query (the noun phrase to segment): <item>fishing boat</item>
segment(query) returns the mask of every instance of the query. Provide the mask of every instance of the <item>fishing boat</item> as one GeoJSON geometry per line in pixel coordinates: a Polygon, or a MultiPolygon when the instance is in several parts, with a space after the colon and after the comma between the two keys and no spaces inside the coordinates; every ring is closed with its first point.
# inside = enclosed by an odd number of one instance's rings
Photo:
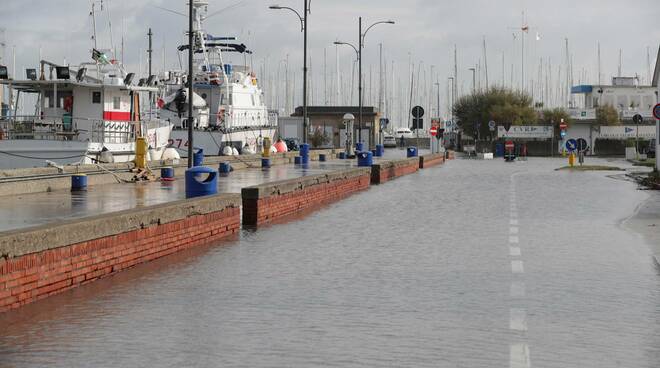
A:
{"type": "MultiPolygon", "coordinates": [[[[159,109],[158,114],[160,118],[172,122],[174,128],[170,140],[170,146],[176,148],[181,156],[187,156],[188,142],[188,103],[192,99],[193,119],[193,148],[203,150],[205,155],[222,155],[251,154],[260,151],[265,137],[273,139],[277,126],[277,113],[269,111],[264,103],[263,94],[255,74],[247,65],[236,65],[224,62],[223,53],[234,53],[246,55],[252,53],[245,45],[237,43],[235,37],[216,37],[206,32],[203,27],[207,12],[208,1],[193,0],[193,31],[194,45],[193,70],[193,96],[188,96],[187,81],[189,71],[181,70],[169,71],[162,74],[158,81],[161,88],[161,96],[157,102],[159,109]]],[[[188,54],[189,44],[178,46],[180,56],[188,54]]]]}

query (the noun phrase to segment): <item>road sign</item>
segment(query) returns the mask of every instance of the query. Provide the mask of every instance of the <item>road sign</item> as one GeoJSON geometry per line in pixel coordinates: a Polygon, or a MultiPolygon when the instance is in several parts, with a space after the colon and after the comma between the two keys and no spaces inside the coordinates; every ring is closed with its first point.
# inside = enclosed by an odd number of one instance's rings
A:
{"type": "Polygon", "coordinates": [[[381,129],[385,129],[389,124],[389,119],[387,118],[381,118],[380,121],[380,125],[381,129]]]}
{"type": "Polygon", "coordinates": [[[577,147],[576,147],[578,152],[583,152],[587,150],[588,145],[586,140],[582,138],[578,138],[576,142],[577,143],[577,147]]]}
{"type": "Polygon", "coordinates": [[[567,125],[566,123],[562,121],[559,125],[559,127],[561,130],[565,130],[567,129],[567,125]]]}
{"type": "Polygon", "coordinates": [[[494,131],[496,126],[496,122],[492,120],[490,121],[489,121],[488,125],[491,131],[494,131]]]}
{"type": "Polygon", "coordinates": [[[571,152],[575,151],[577,148],[577,141],[574,139],[570,139],[568,140],[567,140],[565,145],[567,150],[571,152]]]}
{"type": "Polygon", "coordinates": [[[416,118],[420,118],[424,116],[424,109],[420,106],[416,106],[412,108],[412,116],[416,118]]]}
{"type": "Polygon", "coordinates": [[[514,148],[514,142],[509,140],[505,142],[505,149],[509,150],[513,150],[514,148]]]}
{"type": "Polygon", "coordinates": [[[506,131],[508,131],[511,127],[512,123],[508,122],[504,122],[506,123],[503,123],[503,126],[506,131]]]}
{"type": "Polygon", "coordinates": [[[431,135],[432,136],[436,136],[437,132],[437,128],[436,127],[432,127],[429,131],[431,135]]]}
{"type": "Polygon", "coordinates": [[[655,105],[653,109],[653,114],[656,119],[660,120],[660,103],[659,103],[655,105]]]}
{"type": "Polygon", "coordinates": [[[643,123],[643,117],[639,114],[635,114],[633,117],[633,122],[638,125],[643,123]]]}

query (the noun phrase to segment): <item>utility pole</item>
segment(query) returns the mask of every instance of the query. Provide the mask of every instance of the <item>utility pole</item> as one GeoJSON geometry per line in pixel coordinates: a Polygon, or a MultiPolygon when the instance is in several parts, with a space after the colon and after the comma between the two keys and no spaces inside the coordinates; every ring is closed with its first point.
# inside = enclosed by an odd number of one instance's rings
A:
{"type": "Polygon", "coordinates": [[[310,0],[304,0],[304,18],[303,22],[304,36],[304,54],[303,77],[303,130],[303,143],[307,143],[308,127],[308,120],[307,97],[307,42],[308,20],[308,12],[309,14],[308,1],[310,0]]]}
{"type": "Polygon", "coordinates": [[[188,134],[188,168],[192,168],[193,162],[193,127],[194,123],[193,112],[193,60],[194,49],[193,18],[193,1],[189,0],[189,22],[188,39],[189,43],[188,54],[188,118],[187,122],[188,134]]]}
{"type": "Polygon", "coordinates": [[[363,44],[362,29],[362,17],[359,17],[359,34],[358,57],[358,64],[359,62],[358,71],[358,91],[359,109],[358,132],[358,143],[362,143],[362,123],[363,119],[362,94],[362,51],[363,44]]]}

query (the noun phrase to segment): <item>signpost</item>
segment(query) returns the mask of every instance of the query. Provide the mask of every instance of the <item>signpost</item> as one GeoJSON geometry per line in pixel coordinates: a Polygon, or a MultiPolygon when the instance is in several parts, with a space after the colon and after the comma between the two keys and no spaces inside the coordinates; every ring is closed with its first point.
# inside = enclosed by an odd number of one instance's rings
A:
{"type": "Polygon", "coordinates": [[[573,152],[577,150],[577,141],[574,139],[570,139],[568,140],[567,140],[565,145],[567,150],[570,152],[573,152]]]}
{"type": "Polygon", "coordinates": [[[419,137],[419,129],[423,129],[423,121],[422,117],[424,116],[424,109],[420,106],[416,106],[412,108],[411,112],[414,119],[413,120],[413,126],[416,131],[416,135],[418,139],[419,137]]]}
{"type": "MultiPolygon", "coordinates": [[[[656,150],[655,154],[656,158],[656,165],[655,167],[656,171],[660,171],[660,156],[658,155],[658,151],[660,148],[660,103],[659,103],[654,106],[653,111],[653,116],[655,117],[656,121],[656,139],[655,137],[656,150]]],[[[659,90],[660,92],[660,87],[659,90]]]]}
{"type": "Polygon", "coordinates": [[[640,113],[639,115],[638,113],[633,116],[633,121],[636,125],[636,142],[635,146],[636,150],[636,156],[638,160],[639,158],[639,125],[643,123],[643,118],[640,113]]]}
{"type": "Polygon", "coordinates": [[[583,152],[587,150],[588,145],[586,140],[582,138],[578,138],[576,142],[576,147],[578,151],[579,152],[583,152]]]}

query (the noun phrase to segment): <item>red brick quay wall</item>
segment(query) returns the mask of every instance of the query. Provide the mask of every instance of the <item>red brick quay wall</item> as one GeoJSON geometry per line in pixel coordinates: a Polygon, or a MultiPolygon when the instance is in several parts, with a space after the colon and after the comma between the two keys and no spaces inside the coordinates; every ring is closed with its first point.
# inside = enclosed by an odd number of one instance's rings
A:
{"type": "Polygon", "coordinates": [[[325,174],[309,176],[248,187],[242,189],[243,217],[243,224],[249,226],[258,226],[293,214],[308,209],[312,209],[320,205],[337,201],[351,194],[369,188],[371,168],[358,168],[341,170],[325,174]]]}
{"type": "Polygon", "coordinates": [[[435,154],[428,154],[419,156],[419,168],[422,169],[427,168],[438,165],[443,164],[445,160],[444,158],[444,154],[437,153],[435,154]]]}
{"type": "Polygon", "coordinates": [[[238,232],[240,228],[240,194],[221,194],[108,214],[13,231],[0,233],[0,312],[7,311],[115,273],[141,263],[147,262],[192,247],[216,241],[238,232]]]}
{"type": "Polygon", "coordinates": [[[420,165],[418,156],[404,159],[380,162],[372,165],[371,178],[371,184],[381,184],[398,177],[417,172],[420,165]]]}

